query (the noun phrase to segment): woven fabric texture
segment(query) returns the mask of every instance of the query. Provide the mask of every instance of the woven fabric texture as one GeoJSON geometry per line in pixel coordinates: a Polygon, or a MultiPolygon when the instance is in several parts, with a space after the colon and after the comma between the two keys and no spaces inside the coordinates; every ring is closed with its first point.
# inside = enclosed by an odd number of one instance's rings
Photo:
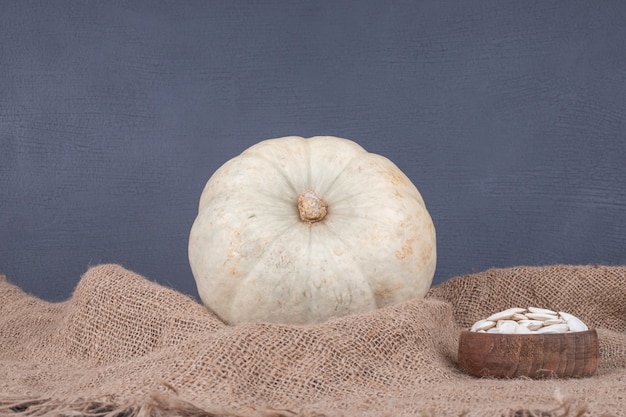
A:
{"type": "Polygon", "coordinates": [[[232,415],[353,415],[366,416],[461,415],[626,416],[626,267],[556,265],[552,266],[497,269],[454,278],[432,288],[425,299],[417,299],[364,314],[340,317],[318,325],[298,326],[263,324],[228,326],[192,298],[159,285],[118,265],[101,265],[89,269],[81,279],[72,297],[63,303],[50,303],[29,295],[2,276],[0,280],[0,415],[232,415]],[[600,347],[599,368],[592,377],[576,379],[510,380],[470,377],[456,366],[459,332],[479,319],[512,306],[536,306],[572,313],[598,331],[600,347]]]}

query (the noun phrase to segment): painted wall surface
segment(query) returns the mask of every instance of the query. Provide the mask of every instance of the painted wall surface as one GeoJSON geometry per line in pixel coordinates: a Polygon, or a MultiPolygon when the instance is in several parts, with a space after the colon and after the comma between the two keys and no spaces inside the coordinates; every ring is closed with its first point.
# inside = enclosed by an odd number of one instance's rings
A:
{"type": "Polygon", "coordinates": [[[0,22],[0,272],[30,293],[55,302],[67,298],[88,266],[111,261],[195,297],[196,291],[187,258],[187,240],[204,183],[220,165],[262,139],[291,135],[333,135],[349,138],[395,162],[420,189],[437,228],[439,261],[435,282],[492,267],[555,264],[626,264],[626,3],[618,1],[347,1],[107,1],[3,1],[0,22]]]}

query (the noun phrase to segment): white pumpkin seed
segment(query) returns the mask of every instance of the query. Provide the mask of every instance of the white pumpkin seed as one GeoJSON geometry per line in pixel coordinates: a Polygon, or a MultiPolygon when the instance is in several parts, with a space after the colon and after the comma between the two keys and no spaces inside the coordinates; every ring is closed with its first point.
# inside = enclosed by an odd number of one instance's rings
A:
{"type": "Polygon", "coordinates": [[[535,331],[538,333],[545,334],[562,333],[566,333],[569,329],[568,325],[564,323],[560,324],[556,324],[548,326],[545,326],[535,331]]]}
{"type": "Polygon", "coordinates": [[[527,320],[520,320],[519,323],[521,325],[528,328],[530,330],[536,330],[542,327],[543,327],[544,323],[543,321],[526,319],[527,320]]]}
{"type": "Polygon", "coordinates": [[[549,314],[555,316],[557,315],[557,312],[554,311],[549,309],[534,307],[528,307],[528,311],[531,313],[545,314],[549,314]]]}
{"type": "Polygon", "coordinates": [[[581,320],[574,316],[572,316],[566,323],[570,331],[575,332],[582,331],[586,331],[588,330],[588,326],[583,322],[581,320]]]}
{"type": "Polygon", "coordinates": [[[544,327],[545,326],[556,324],[561,324],[566,322],[563,319],[559,318],[555,318],[553,319],[545,320],[543,323],[544,327]]]}
{"type": "Polygon", "coordinates": [[[517,325],[519,326],[516,326],[514,333],[519,334],[530,334],[535,333],[535,332],[531,330],[526,326],[522,325],[517,325]]]}
{"type": "Polygon", "coordinates": [[[509,308],[511,309],[504,310],[497,313],[495,313],[485,319],[488,320],[495,321],[509,319],[515,315],[516,314],[523,313],[527,310],[523,308],[509,308]]]}
{"type": "Polygon", "coordinates": [[[554,319],[557,317],[554,315],[543,313],[527,313],[526,316],[527,318],[531,319],[544,321],[554,319]]]}
{"type": "Polygon", "coordinates": [[[494,321],[484,319],[478,321],[471,327],[471,331],[475,331],[486,330],[495,326],[496,326],[496,322],[494,321]]]}
{"type": "Polygon", "coordinates": [[[519,326],[518,325],[516,321],[512,320],[499,320],[497,324],[497,328],[499,329],[500,333],[507,334],[511,334],[515,332],[515,328],[519,326]]]}

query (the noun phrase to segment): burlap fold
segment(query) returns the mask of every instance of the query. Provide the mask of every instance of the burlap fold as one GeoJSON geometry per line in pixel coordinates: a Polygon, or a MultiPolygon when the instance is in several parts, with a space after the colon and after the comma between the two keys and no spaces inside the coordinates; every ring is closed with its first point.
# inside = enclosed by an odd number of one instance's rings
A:
{"type": "Polygon", "coordinates": [[[337,318],[319,325],[299,326],[256,324],[235,327],[223,325],[215,316],[191,298],[154,283],[118,265],[101,265],[87,270],[69,301],[54,304],[29,296],[4,278],[0,280],[0,415],[297,415],[508,415],[512,416],[533,415],[626,415],[626,267],[586,266],[556,266],[496,269],[452,279],[431,289],[426,299],[418,299],[365,314],[337,318]],[[472,378],[455,367],[459,330],[496,311],[513,306],[537,306],[570,312],[598,330],[600,341],[600,365],[594,377],[578,379],[506,380],[472,378]]]}

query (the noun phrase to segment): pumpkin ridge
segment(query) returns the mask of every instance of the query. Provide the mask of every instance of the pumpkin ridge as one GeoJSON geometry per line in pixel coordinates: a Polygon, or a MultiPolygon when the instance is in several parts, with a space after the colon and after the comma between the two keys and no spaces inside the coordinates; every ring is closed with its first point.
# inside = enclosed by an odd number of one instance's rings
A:
{"type": "MultiPolygon", "coordinates": [[[[236,300],[240,298],[239,296],[239,292],[246,287],[247,283],[251,278],[252,276],[251,272],[256,270],[259,264],[264,260],[268,253],[271,253],[270,247],[275,244],[279,239],[282,236],[290,231],[295,227],[299,227],[301,222],[298,220],[286,226],[281,230],[278,233],[274,234],[272,239],[265,248],[265,250],[255,259],[254,263],[250,264],[248,269],[250,272],[245,275],[237,287],[232,296],[232,300],[236,300]]],[[[233,314],[233,304],[231,303],[228,307],[228,313],[230,317],[237,316],[233,314]]],[[[220,315],[220,318],[224,319],[220,315]]]]}
{"type": "MultiPolygon", "coordinates": [[[[335,176],[333,180],[327,185],[326,186],[326,190],[319,189],[319,193],[323,195],[324,195],[326,199],[327,197],[328,192],[332,189],[339,178],[342,174],[358,157],[363,156],[358,154],[353,156],[335,176]]],[[[335,202],[342,201],[340,200],[332,200],[335,202]]]]}
{"type": "MultiPolygon", "coordinates": [[[[313,187],[312,180],[311,146],[310,139],[303,139],[306,147],[306,168],[307,170],[305,186],[307,189],[319,192],[320,191],[315,189],[318,187],[313,187]]],[[[304,190],[299,190],[297,193],[298,196],[307,191],[306,189],[304,190]]]]}
{"type": "MultiPolygon", "coordinates": [[[[312,231],[309,226],[308,231],[307,254],[307,272],[306,285],[310,288],[312,280],[312,270],[311,266],[312,258],[311,260],[312,252],[311,254],[312,240],[312,231]]],[[[312,306],[313,297],[305,295],[306,305],[306,309],[309,314],[314,313],[312,306]]],[[[312,294],[310,291],[310,289],[308,294],[312,294]]]]}
{"type": "Polygon", "coordinates": [[[296,196],[300,194],[298,191],[296,186],[286,174],[283,170],[279,168],[273,160],[269,158],[264,155],[256,154],[250,154],[252,157],[260,159],[266,162],[284,179],[296,196]]]}
{"type": "MultiPolygon", "coordinates": [[[[358,269],[359,274],[365,279],[363,280],[367,285],[373,298],[376,305],[378,305],[378,303],[375,295],[376,293],[372,287],[371,283],[364,271],[362,265],[358,262],[357,262],[355,258],[349,250],[345,252],[350,254],[351,261],[355,269],[358,269]]],[[[350,249],[351,247],[343,238],[343,237],[334,230],[332,228],[328,223],[325,223],[327,231],[333,235],[337,240],[343,244],[345,248],[350,249]]]]}
{"type": "MultiPolygon", "coordinates": [[[[354,162],[364,158],[383,159],[385,161],[392,164],[394,168],[399,169],[391,160],[380,155],[372,154],[366,151],[362,154],[354,155],[346,165],[337,174],[334,180],[328,185],[328,190],[332,189],[339,178],[354,162]]],[[[348,192],[344,192],[339,200],[332,199],[332,193],[331,197],[333,204],[340,203],[344,201],[353,199],[355,196],[364,194],[362,189],[357,192],[352,193],[348,192]]],[[[382,181],[380,183],[374,184],[368,184],[367,193],[376,194],[379,188],[383,190],[388,188],[388,184],[382,181]]],[[[382,175],[377,175],[377,178],[382,179],[382,175]]],[[[352,191],[353,187],[348,190],[352,191]]],[[[329,202],[327,198],[325,202],[329,202]]],[[[412,183],[411,184],[415,188],[416,188],[412,183]]],[[[370,163],[371,159],[368,160],[370,163]]]]}

